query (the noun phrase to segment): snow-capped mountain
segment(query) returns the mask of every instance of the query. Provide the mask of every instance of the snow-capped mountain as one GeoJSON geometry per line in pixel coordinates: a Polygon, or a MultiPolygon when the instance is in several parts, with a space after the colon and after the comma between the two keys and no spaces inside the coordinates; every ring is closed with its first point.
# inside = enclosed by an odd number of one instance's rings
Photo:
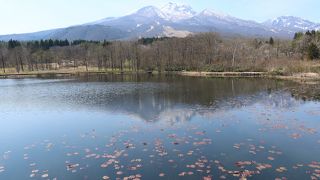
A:
{"type": "Polygon", "coordinates": [[[177,21],[190,18],[197,14],[196,13],[192,8],[191,6],[185,5],[179,5],[175,3],[168,3],[168,4],[161,8],[161,10],[165,16],[166,19],[172,21],[177,21]]]}
{"type": "Polygon", "coordinates": [[[227,14],[217,12],[217,11],[206,9],[198,13],[189,6],[173,3],[170,3],[160,8],[153,6],[144,7],[131,14],[120,17],[107,18],[81,25],[33,33],[13,35],[8,35],[0,36],[0,40],[8,40],[12,39],[21,40],[58,39],[66,39],[73,40],[77,39],[94,40],[117,40],[134,39],[142,37],[150,37],[167,36],[184,37],[191,34],[202,32],[217,32],[225,36],[234,36],[265,37],[271,37],[292,38],[295,32],[311,30],[320,30],[320,24],[316,23],[296,17],[288,16],[284,16],[261,23],[253,21],[240,19],[227,14]]]}
{"type": "Polygon", "coordinates": [[[205,9],[191,18],[178,22],[192,32],[218,32],[223,35],[237,35],[257,37],[261,37],[274,36],[274,32],[269,31],[265,26],[253,21],[244,20],[233,17],[227,14],[221,13],[217,13],[216,11],[205,9]]]}
{"type": "Polygon", "coordinates": [[[269,20],[263,23],[266,26],[274,29],[278,31],[289,31],[290,33],[294,33],[299,31],[316,30],[320,30],[320,24],[318,23],[314,23],[310,21],[298,17],[290,16],[282,16],[271,20],[269,20]]]}
{"type": "Polygon", "coordinates": [[[219,13],[213,10],[207,9],[204,10],[195,16],[193,17],[200,19],[201,19],[204,21],[208,21],[214,23],[214,21],[220,21],[225,23],[230,24],[241,26],[255,27],[264,28],[262,24],[253,21],[245,20],[240,19],[229,15],[224,13],[219,13]]]}

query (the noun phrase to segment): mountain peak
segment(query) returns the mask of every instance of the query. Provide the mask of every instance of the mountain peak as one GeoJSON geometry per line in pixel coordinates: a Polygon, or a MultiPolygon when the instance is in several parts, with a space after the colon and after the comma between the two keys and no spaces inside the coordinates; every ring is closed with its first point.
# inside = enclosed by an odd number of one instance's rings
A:
{"type": "Polygon", "coordinates": [[[145,7],[140,9],[134,14],[140,15],[138,16],[149,17],[159,17],[164,18],[164,14],[161,11],[161,10],[154,6],[147,6],[145,7]]]}
{"type": "Polygon", "coordinates": [[[193,17],[196,13],[192,8],[191,6],[187,5],[174,3],[170,2],[161,8],[161,10],[166,17],[166,19],[174,21],[182,20],[183,19],[187,19],[193,17]]]}

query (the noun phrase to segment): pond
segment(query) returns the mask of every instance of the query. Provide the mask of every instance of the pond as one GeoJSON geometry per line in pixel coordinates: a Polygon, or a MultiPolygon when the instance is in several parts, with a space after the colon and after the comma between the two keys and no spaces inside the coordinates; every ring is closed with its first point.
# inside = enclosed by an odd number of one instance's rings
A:
{"type": "Polygon", "coordinates": [[[320,102],[310,101],[293,97],[290,88],[300,86],[292,82],[268,79],[242,78],[198,78],[177,76],[127,75],[91,75],[87,76],[52,79],[0,79],[0,86],[0,179],[112,179],[294,179],[316,179],[320,177],[320,102]]]}

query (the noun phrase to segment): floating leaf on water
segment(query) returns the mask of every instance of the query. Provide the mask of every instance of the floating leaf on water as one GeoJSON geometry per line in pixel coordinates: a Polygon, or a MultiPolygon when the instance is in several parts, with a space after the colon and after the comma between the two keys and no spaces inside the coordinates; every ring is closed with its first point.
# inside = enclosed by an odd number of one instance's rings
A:
{"type": "Polygon", "coordinates": [[[49,175],[48,174],[44,174],[40,177],[45,178],[49,177],[49,175]]]}
{"type": "Polygon", "coordinates": [[[284,167],[280,167],[276,169],[276,171],[281,173],[286,171],[288,170],[284,167]]]}
{"type": "Polygon", "coordinates": [[[308,165],[310,167],[316,169],[320,169],[320,163],[316,162],[312,162],[312,163],[308,165]]]}
{"type": "Polygon", "coordinates": [[[108,176],[103,176],[102,179],[105,180],[109,180],[111,178],[108,176]]]}
{"type": "Polygon", "coordinates": [[[53,147],[53,143],[49,143],[46,145],[46,149],[51,149],[53,147]]]}
{"type": "Polygon", "coordinates": [[[198,146],[203,145],[207,145],[212,143],[211,140],[212,139],[203,139],[202,141],[198,142],[194,142],[193,145],[198,146]]]}
{"type": "Polygon", "coordinates": [[[253,163],[250,161],[239,161],[235,163],[237,167],[238,166],[240,167],[250,165],[253,163]]]}
{"type": "Polygon", "coordinates": [[[272,168],[272,165],[268,164],[257,164],[256,168],[261,171],[262,170],[272,168]]]}
{"type": "Polygon", "coordinates": [[[196,165],[192,165],[194,164],[190,165],[187,165],[187,168],[194,168],[192,169],[196,168],[196,165]]]}
{"type": "Polygon", "coordinates": [[[254,151],[249,151],[250,154],[256,155],[257,153],[254,151]]]}
{"type": "Polygon", "coordinates": [[[218,169],[222,172],[226,172],[227,170],[222,166],[218,166],[218,169]]]}
{"type": "Polygon", "coordinates": [[[36,169],[37,170],[33,170],[30,172],[34,173],[38,173],[40,171],[36,169]]]}
{"type": "Polygon", "coordinates": [[[117,175],[122,175],[124,173],[121,171],[116,172],[117,175]]]}
{"type": "Polygon", "coordinates": [[[205,176],[207,177],[203,177],[203,180],[212,180],[212,177],[210,176],[205,176]]]}
{"type": "Polygon", "coordinates": [[[269,155],[268,160],[274,161],[272,160],[275,160],[275,158],[274,158],[270,156],[269,155]]]}
{"type": "MultiPolygon", "coordinates": [[[[36,166],[36,163],[32,163],[28,165],[31,167],[36,166]]],[[[1,169],[1,168],[0,167],[0,169],[1,169]]]]}
{"type": "Polygon", "coordinates": [[[193,151],[190,151],[186,154],[190,156],[193,154],[193,151]]]}
{"type": "Polygon", "coordinates": [[[316,169],[315,172],[315,173],[320,174],[320,169],[316,169]]]}
{"type": "Polygon", "coordinates": [[[68,171],[73,170],[78,167],[79,167],[79,164],[67,164],[66,166],[68,171]]]}
{"type": "Polygon", "coordinates": [[[194,134],[199,135],[205,135],[206,132],[204,131],[200,131],[202,132],[197,132],[194,134]]]}
{"type": "Polygon", "coordinates": [[[297,164],[298,167],[303,167],[305,165],[301,164],[297,164]]]}
{"type": "Polygon", "coordinates": [[[296,133],[292,133],[294,134],[291,134],[291,138],[296,139],[297,139],[301,137],[301,134],[296,133]]]}
{"type": "Polygon", "coordinates": [[[240,146],[242,145],[238,144],[234,144],[234,146],[233,147],[237,149],[240,149],[240,146]]]}

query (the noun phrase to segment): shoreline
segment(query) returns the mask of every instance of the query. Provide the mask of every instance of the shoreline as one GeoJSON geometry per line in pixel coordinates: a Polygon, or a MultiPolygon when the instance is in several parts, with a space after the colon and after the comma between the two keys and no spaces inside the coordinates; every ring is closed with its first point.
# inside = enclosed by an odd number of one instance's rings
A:
{"type": "MultiPolygon", "coordinates": [[[[0,73],[0,78],[19,78],[38,77],[55,77],[72,76],[77,75],[96,74],[124,74],[129,73],[126,71],[121,73],[120,71],[97,71],[93,70],[89,71],[75,70],[76,71],[70,70],[55,70],[51,71],[33,71],[18,73],[0,73]]],[[[134,72],[129,72],[132,73],[134,72]]]]}
{"type": "Polygon", "coordinates": [[[203,72],[187,71],[183,71],[181,72],[177,72],[177,74],[185,76],[198,77],[267,77],[268,73],[264,72],[203,72]]]}
{"type": "Polygon", "coordinates": [[[213,78],[267,78],[281,80],[292,81],[301,84],[320,84],[320,74],[316,73],[297,73],[290,75],[275,75],[269,72],[181,72],[180,74],[184,76],[199,77],[203,77],[208,78],[212,77],[213,78]]]}
{"type": "Polygon", "coordinates": [[[249,77],[256,78],[273,78],[278,79],[285,80],[302,81],[300,82],[307,81],[319,81],[320,83],[320,74],[318,73],[297,73],[290,75],[275,75],[269,72],[180,72],[176,73],[184,76],[201,77],[212,77],[231,78],[242,78],[240,77],[247,78],[251,78],[249,77]]]}
{"type": "MultiPolygon", "coordinates": [[[[194,77],[221,78],[272,78],[284,80],[291,80],[299,82],[318,81],[320,82],[320,73],[297,73],[290,75],[275,75],[269,72],[206,72],[186,71],[182,71],[178,72],[174,71],[169,71],[162,74],[174,74],[184,76],[194,77]]],[[[124,72],[116,71],[96,71],[92,70],[87,71],[79,70],[56,70],[52,71],[36,71],[32,72],[14,73],[0,73],[0,78],[4,79],[5,78],[17,78],[40,77],[54,77],[73,76],[77,75],[98,74],[154,74],[158,74],[158,72],[152,72],[140,71],[136,72],[130,71],[122,71],[124,72]]]]}

